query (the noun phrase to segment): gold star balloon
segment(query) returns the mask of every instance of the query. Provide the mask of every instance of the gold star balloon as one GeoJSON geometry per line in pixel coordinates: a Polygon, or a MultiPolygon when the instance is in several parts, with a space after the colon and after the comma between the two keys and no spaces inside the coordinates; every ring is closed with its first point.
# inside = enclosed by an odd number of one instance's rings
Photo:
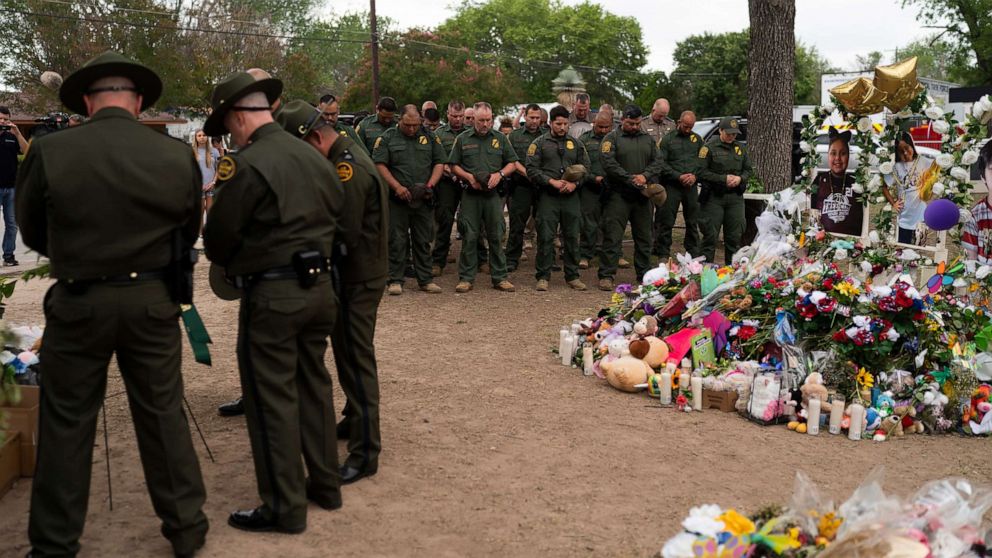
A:
{"type": "Polygon", "coordinates": [[[847,111],[859,115],[867,115],[880,112],[885,105],[886,93],[876,87],[870,79],[860,77],[833,88],[829,91],[843,104],[847,111]]]}
{"type": "Polygon", "coordinates": [[[884,105],[892,112],[899,112],[904,108],[923,91],[924,87],[919,83],[917,73],[917,57],[910,58],[888,66],[878,66],[875,71],[874,86],[886,94],[884,105]]]}

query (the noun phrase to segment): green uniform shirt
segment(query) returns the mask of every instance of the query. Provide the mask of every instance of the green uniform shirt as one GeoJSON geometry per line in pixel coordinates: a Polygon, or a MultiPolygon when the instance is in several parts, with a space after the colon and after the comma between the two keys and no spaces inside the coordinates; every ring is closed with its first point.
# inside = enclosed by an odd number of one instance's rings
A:
{"type": "Polygon", "coordinates": [[[657,145],[651,136],[639,130],[631,134],[618,129],[611,132],[604,137],[600,145],[601,160],[611,186],[617,188],[620,193],[628,199],[635,200],[635,195],[646,201],[632,182],[632,176],[639,174],[645,175],[649,183],[656,178],[660,169],[660,162],[657,145]]]}
{"type": "MultiPolygon", "coordinates": [[[[465,171],[473,175],[485,186],[488,176],[499,171],[508,164],[519,160],[505,135],[492,129],[485,136],[479,136],[473,128],[459,135],[454,143],[447,163],[461,166],[465,171]]],[[[472,189],[467,192],[495,194],[495,189],[487,192],[479,192],[472,189]]]]}
{"type": "Polygon", "coordinates": [[[660,161],[660,179],[662,183],[675,186],[680,185],[679,178],[684,173],[698,174],[701,164],[699,156],[699,151],[704,145],[702,138],[694,132],[684,134],[676,130],[666,135],[661,141],[659,153],[660,161]]]}
{"type": "Polygon", "coordinates": [[[457,131],[451,128],[450,124],[444,124],[436,130],[435,134],[441,141],[442,146],[444,149],[446,156],[450,156],[451,151],[456,138],[462,133],[471,128],[463,127],[457,131]]]}
{"type": "Polygon", "coordinates": [[[581,135],[579,140],[584,146],[590,159],[589,172],[586,178],[587,182],[592,181],[599,176],[605,177],[606,174],[602,164],[601,155],[601,144],[606,135],[597,136],[594,130],[589,130],[581,135]]]}
{"type": "Polygon", "coordinates": [[[412,136],[407,136],[395,127],[384,132],[372,154],[373,163],[384,164],[400,184],[408,188],[417,184],[427,184],[435,165],[444,164],[447,158],[440,139],[432,133],[421,128],[412,136]]]}
{"type": "Polygon", "coordinates": [[[180,227],[186,245],[191,248],[199,233],[202,191],[201,173],[188,145],[138,123],[131,114],[121,108],[104,108],[96,113],[85,126],[69,129],[34,140],[19,170],[15,189],[17,222],[26,246],[50,258],[51,276],[57,279],[86,279],[163,269],[171,260],[173,232],[180,227]]]}
{"type": "Polygon", "coordinates": [[[323,157],[311,147],[284,132],[277,123],[268,123],[257,129],[249,139],[249,145],[235,154],[222,158],[218,166],[216,195],[204,233],[204,245],[209,259],[225,268],[229,276],[243,275],[268,269],[291,265],[293,253],[304,250],[317,250],[327,257],[331,256],[335,236],[339,231],[338,221],[344,202],[343,187],[334,170],[323,157]]]}
{"type": "Polygon", "coordinates": [[[342,123],[339,121],[334,127],[335,131],[340,135],[353,140],[355,146],[357,146],[368,154],[368,152],[364,144],[353,127],[342,123]]]}
{"type": "Polygon", "coordinates": [[[550,133],[542,135],[529,146],[527,152],[526,166],[529,178],[547,194],[561,196],[571,196],[578,190],[565,194],[549,184],[550,179],[560,179],[564,173],[566,167],[576,164],[581,164],[588,169],[590,165],[590,159],[583,144],[566,135],[562,137],[555,137],[550,133]]]}
{"type": "Polygon", "coordinates": [[[379,120],[377,114],[372,114],[361,121],[355,128],[356,135],[363,144],[366,149],[367,153],[372,153],[377,139],[388,129],[395,127],[395,121],[387,126],[382,124],[379,120]]]}
{"type": "Polygon", "coordinates": [[[727,192],[743,195],[753,171],[751,163],[745,146],[736,140],[731,143],[724,143],[718,138],[714,138],[698,152],[698,158],[704,162],[699,172],[700,181],[715,194],[720,195],[727,192]],[[729,190],[726,185],[726,179],[728,175],[741,176],[741,185],[729,190]]]}
{"type": "Polygon", "coordinates": [[[510,132],[507,136],[519,161],[525,161],[528,156],[528,149],[530,145],[544,134],[540,127],[535,132],[530,132],[523,126],[510,132]]]}
{"type": "Polygon", "coordinates": [[[379,174],[371,160],[359,143],[342,134],[331,147],[327,157],[334,165],[344,190],[344,207],[341,214],[338,242],[343,242],[348,252],[339,266],[342,280],[348,283],[355,283],[382,278],[388,273],[388,186],[379,174]]]}

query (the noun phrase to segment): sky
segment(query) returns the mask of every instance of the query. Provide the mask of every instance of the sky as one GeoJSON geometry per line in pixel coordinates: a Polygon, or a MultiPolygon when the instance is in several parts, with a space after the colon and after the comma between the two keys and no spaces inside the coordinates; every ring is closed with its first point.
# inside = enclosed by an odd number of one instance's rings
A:
{"type": "MultiPolygon", "coordinates": [[[[857,70],[856,56],[876,50],[884,53],[883,61],[891,61],[896,49],[916,39],[933,34],[935,30],[926,28],[917,20],[915,7],[903,8],[901,0],[797,0],[796,37],[806,44],[815,46],[832,65],[843,70],[857,70]]],[[[748,0],[591,0],[617,15],[634,17],[640,22],[649,53],[647,69],[671,72],[674,68],[672,57],[676,44],[690,35],[738,31],[748,26],[748,0]]],[[[377,15],[390,17],[403,29],[410,27],[434,27],[452,14],[453,0],[376,0],[377,15]]],[[[332,4],[335,14],[368,10],[369,0],[334,0],[332,4]]],[[[582,0],[563,0],[567,4],[576,4],[582,0]]]]}

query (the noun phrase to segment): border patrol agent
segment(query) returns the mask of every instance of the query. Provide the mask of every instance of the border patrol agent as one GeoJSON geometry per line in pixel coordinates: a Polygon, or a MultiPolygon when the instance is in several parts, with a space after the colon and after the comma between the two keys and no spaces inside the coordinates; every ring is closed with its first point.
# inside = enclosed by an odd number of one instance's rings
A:
{"type": "Polygon", "coordinates": [[[315,116],[316,112],[311,105],[302,101],[291,101],[276,118],[286,131],[303,139],[329,160],[344,187],[345,203],[341,216],[338,242],[347,248],[342,255],[339,250],[334,266],[340,310],[331,338],[339,381],[346,398],[344,418],[337,427],[337,436],[347,440],[349,456],[341,468],[342,484],[347,484],[376,473],[381,445],[379,422],[379,387],[374,341],[377,312],[386,281],[388,252],[388,187],[376,171],[375,166],[359,145],[348,137],[337,135],[333,126],[322,124],[315,116]]]}
{"type": "Polygon", "coordinates": [[[578,265],[580,269],[587,269],[591,261],[602,247],[602,229],[601,225],[604,202],[608,195],[608,189],[605,170],[603,168],[601,158],[601,142],[613,127],[612,117],[605,113],[599,113],[594,121],[593,128],[581,136],[579,140],[585,147],[590,159],[589,170],[579,191],[582,215],[582,226],[580,238],[580,259],[578,265]]]}
{"type": "Polygon", "coordinates": [[[323,120],[330,124],[338,135],[348,138],[355,145],[367,153],[364,143],[361,141],[353,127],[339,121],[340,111],[338,99],[332,94],[326,94],[321,97],[317,110],[321,110],[323,120]]]}
{"type": "Polygon", "coordinates": [[[610,133],[602,140],[601,151],[602,163],[609,181],[611,192],[603,213],[603,226],[604,236],[598,273],[600,290],[612,290],[614,277],[622,251],[622,241],[626,226],[629,221],[634,242],[634,266],[638,281],[650,269],[650,256],[652,241],[652,205],[642,192],[660,171],[657,145],[653,139],[640,128],[642,114],[640,109],[633,105],[627,105],[624,110],[621,128],[610,133]]]}
{"type": "Polygon", "coordinates": [[[505,136],[492,128],[492,109],[488,103],[481,102],[474,105],[474,128],[464,132],[456,138],[449,160],[453,173],[469,184],[463,195],[459,222],[464,233],[459,265],[459,282],[456,286],[456,292],[465,293],[472,289],[480,260],[475,249],[483,227],[489,242],[492,284],[498,290],[509,292],[515,291],[513,284],[507,280],[506,261],[501,243],[504,230],[503,203],[497,192],[498,185],[516,170],[517,157],[505,136]]]}
{"type": "Polygon", "coordinates": [[[693,256],[701,254],[698,226],[699,207],[697,182],[700,163],[699,152],[704,144],[702,138],[692,130],[696,120],[695,114],[687,110],[681,116],[676,130],[668,134],[661,140],[659,154],[661,166],[660,179],[667,192],[666,204],[656,211],[656,224],[655,253],[662,259],[669,259],[672,240],[672,233],[681,204],[685,226],[684,249],[693,256]]]}
{"type": "MultiPolygon", "coordinates": [[[[462,196],[463,190],[460,179],[451,172],[449,166],[445,164],[445,171],[434,193],[435,211],[435,238],[432,256],[433,261],[432,274],[435,278],[441,276],[449,256],[451,245],[451,234],[455,221],[455,216],[462,196]]],[[[440,139],[446,158],[450,156],[456,137],[472,126],[465,128],[464,121],[467,110],[460,100],[450,100],[447,110],[447,123],[440,127],[435,134],[440,139]]],[[[489,262],[488,251],[483,237],[480,235],[477,245],[478,258],[480,262],[489,262]]]]}
{"type": "Polygon", "coordinates": [[[16,213],[26,246],[50,258],[52,278],[58,279],[43,301],[46,318],[36,473],[32,487],[29,535],[33,548],[30,556],[76,556],[86,517],[97,415],[105,396],[108,363],[115,352],[127,393],[147,487],[164,536],[171,542],[176,556],[191,556],[203,545],[209,524],[202,510],[206,494],[182,405],[183,391],[177,286],[168,284],[176,241],[188,252],[198,236],[201,212],[200,171],[187,146],[136,122],[136,116],[159,99],[163,84],[152,70],[112,51],[92,59],[66,79],[59,90],[61,102],[73,112],[90,115],[87,124],[37,139],[28,151],[16,184],[16,213]]]}
{"type": "Polygon", "coordinates": [[[375,142],[385,131],[395,126],[395,113],[397,109],[395,100],[391,97],[382,97],[376,107],[376,113],[368,116],[361,121],[355,128],[356,135],[363,144],[367,153],[371,154],[374,148],[375,142]]]}
{"type": "Polygon", "coordinates": [[[282,83],[274,79],[254,80],[249,74],[238,72],[219,82],[212,93],[212,112],[203,129],[211,136],[230,132],[237,143],[245,146],[236,154],[221,159],[218,166],[218,192],[205,229],[204,242],[208,257],[243,287],[238,340],[238,356],[244,404],[261,503],[256,509],[232,512],[228,524],[242,530],[299,533],[305,530],[308,498],[327,510],[341,507],[341,500],[331,381],[324,363],[328,337],[334,329],[338,306],[328,271],[344,197],[341,182],[325,158],[287,134],[273,120],[268,106],[282,91],[282,83]],[[309,477],[304,483],[304,463],[309,477]]]}
{"type": "Polygon", "coordinates": [[[716,244],[722,227],[725,253],[725,263],[730,264],[735,253],[740,248],[745,227],[745,209],[743,196],[753,171],[746,147],[735,139],[740,132],[736,118],[726,117],[719,123],[719,138],[715,138],[700,150],[698,157],[703,163],[699,173],[703,188],[700,199],[704,236],[702,252],[708,262],[714,262],[716,244]]]}
{"type": "Polygon", "coordinates": [[[542,188],[537,211],[538,245],[535,276],[537,280],[536,291],[546,291],[554,262],[554,240],[561,226],[564,253],[564,274],[568,286],[576,290],[586,290],[586,286],[579,277],[579,240],[581,224],[581,204],[577,190],[590,164],[589,157],[583,144],[567,135],[569,124],[569,111],[561,106],[555,106],[550,110],[551,130],[534,141],[527,149],[527,163],[528,175],[535,184],[542,188]]]}
{"type": "Polygon", "coordinates": [[[405,105],[398,126],[388,130],[376,140],[372,158],[381,176],[390,187],[389,208],[390,221],[389,238],[389,295],[401,295],[411,240],[415,273],[420,290],[434,294],[441,292],[441,288],[431,279],[431,241],[433,237],[433,213],[429,201],[441,176],[446,156],[440,141],[434,134],[421,125],[421,116],[415,105],[405,105]]]}
{"type": "Polygon", "coordinates": [[[527,222],[532,216],[536,217],[541,188],[532,181],[525,167],[529,146],[545,132],[541,128],[542,111],[538,105],[532,104],[525,108],[525,125],[514,130],[508,135],[508,139],[518,158],[517,172],[510,179],[512,186],[509,203],[509,229],[505,252],[508,272],[516,271],[523,251],[524,233],[527,222]]]}

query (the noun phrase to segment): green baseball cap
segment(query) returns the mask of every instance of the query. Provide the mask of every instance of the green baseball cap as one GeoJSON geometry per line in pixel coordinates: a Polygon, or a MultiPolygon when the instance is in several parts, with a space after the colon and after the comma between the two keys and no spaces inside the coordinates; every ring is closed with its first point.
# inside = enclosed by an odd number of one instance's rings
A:
{"type": "Polygon", "coordinates": [[[281,107],[275,115],[275,120],[285,130],[296,137],[303,138],[312,131],[324,123],[321,117],[321,111],[304,101],[300,100],[294,100],[281,107]]]}
{"type": "Polygon", "coordinates": [[[741,133],[739,126],[739,122],[737,117],[725,117],[720,120],[719,127],[721,131],[735,135],[741,133]]]}

